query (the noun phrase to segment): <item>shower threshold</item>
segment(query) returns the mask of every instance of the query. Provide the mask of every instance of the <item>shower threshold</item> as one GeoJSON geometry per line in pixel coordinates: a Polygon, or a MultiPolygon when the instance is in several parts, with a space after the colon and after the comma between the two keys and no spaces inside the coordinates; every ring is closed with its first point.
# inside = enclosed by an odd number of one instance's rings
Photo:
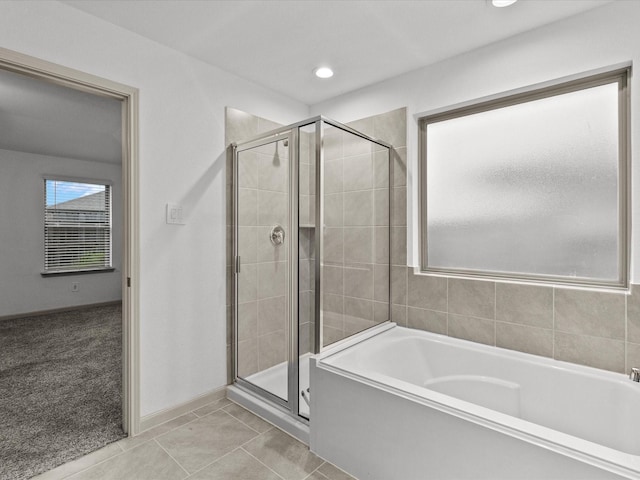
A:
{"type": "MultiPolygon", "coordinates": [[[[238,384],[232,384],[227,387],[227,397],[285,431],[305,444],[309,444],[310,433],[308,424],[301,421],[301,417],[293,417],[290,412],[286,412],[280,407],[265,399],[258,394],[238,384]]],[[[287,362],[283,362],[268,369],[245,378],[249,382],[282,398],[287,398],[287,362]]],[[[300,383],[298,391],[306,391],[309,386],[309,360],[312,354],[305,354],[300,357],[299,365],[300,373],[300,383]]],[[[300,394],[299,404],[300,416],[309,418],[310,410],[305,401],[300,394]]]]}
{"type": "MultiPolygon", "coordinates": [[[[282,362],[263,371],[248,376],[245,380],[283,399],[287,398],[288,362],[282,362]]],[[[303,397],[302,392],[306,392],[309,387],[309,362],[310,354],[308,353],[300,356],[299,365],[299,386],[298,390],[299,400],[299,414],[309,419],[310,410],[306,401],[303,397]]]]}

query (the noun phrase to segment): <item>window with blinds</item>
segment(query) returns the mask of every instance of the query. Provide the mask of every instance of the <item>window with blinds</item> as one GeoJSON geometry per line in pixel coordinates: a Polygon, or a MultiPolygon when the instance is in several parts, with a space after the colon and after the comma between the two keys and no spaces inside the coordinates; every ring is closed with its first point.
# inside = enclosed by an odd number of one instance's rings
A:
{"type": "Polygon", "coordinates": [[[51,179],[44,179],[45,194],[44,229],[45,234],[44,273],[55,273],[109,269],[112,267],[111,237],[112,224],[111,215],[111,185],[100,183],[88,183],[51,179]]]}

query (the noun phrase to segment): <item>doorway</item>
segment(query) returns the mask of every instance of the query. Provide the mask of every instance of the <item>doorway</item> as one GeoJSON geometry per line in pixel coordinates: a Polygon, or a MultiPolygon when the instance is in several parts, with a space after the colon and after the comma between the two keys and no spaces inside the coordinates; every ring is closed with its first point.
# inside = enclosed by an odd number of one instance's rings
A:
{"type": "MultiPolygon", "coordinates": [[[[0,73],[29,82],[38,82],[47,88],[55,87],[82,96],[89,97],[99,104],[117,103],[118,129],[117,155],[122,163],[115,181],[104,174],[110,167],[103,161],[101,174],[75,174],[79,159],[75,159],[60,170],[47,168],[34,179],[33,171],[27,175],[41,187],[24,194],[31,194],[29,209],[39,211],[43,223],[37,235],[41,251],[34,255],[42,265],[37,271],[33,269],[27,274],[14,270],[11,282],[18,284],[27,277],[40,281],[45,287],[36,295],[31,295],[32,307],[21,308],[18,303],[27,303],[27,299],[20,300],[17,295],[12,295],[13,301],[2,302],[8,309],[0,314],[6,321],[13,321],[23,313],[41,313],[40,317],[54,316],[64,310],[69,316],[78,315],[80,305],[91,304],[92,314],[113,319],[114,312],[117,319],[116,337],[118,341],[110,346],[117,348],[116,359],[122,370],[119,376],[119,392],[122,433],[135,436],[139,429],[138,376],[138,280],[137,161],[137,89],[4,49],[0,49],[0,73]],[[48,241],[55,247],[65,243],[74,230],[54,234],[61,223],[60,214],[65,215],[66,227],[77,227],[78,218],[90,218],[82,227],[82,237],[103,249],[109,243],[114,247],[111,251],[92,251],[76,257],[71,261],[63,254],[56,254],[55,248],[47,250],[44,244],[48,241]],[[65,182],[72,187],[96,187],[100,189],[70,198],[49,202],[47,189],[61,188],[65,182]],[[114,226],[117,218],[118,227],[106,234],[95,227],[99,223],[96,217],[113,214],[114,226]],[[71,300],[66,306],[55,302],[65,296],[77,299],[84,294],[88,296],[86,301],[71,300]],[[111,290],[105,301],[100,301],[94,290],[111,290]],[[103,201],[103,211],[96,210],[93,200],[103,201]],[[107,286],[107,276],[115,277],[115,285],[107,286]],[[95,239],[103,239],[112,234],[113,243],[95,239]],[[110,192],[113,196],[112,203],[104,203],[110,192]],[[45,254],[56,261],[50,264],[45,261],[45,254]],[[44,217],[55,220],[47,226],[44,217]],[[52,285],[65,285],[64,290],[52,285]],[[67,267],[76,271],[60,271],[67,267]],[[78,307],[70,312],[68,306],[78,307]],[[55,206],[59,211],[51,213],[55,206]]],[[[38,119],[25,114],[23,125],[14,117],[11,124],[4,128],[38,124],[38,119]]],[[[17,152],[15,161],[27,161],[33,153],[17,152]]],[[[11,242],[15,248],[25,249],[29,239],[11,242]]],[[[67,419],[70,426],[78,420],[71,411],[67,419]]],[[[91,147],[75,157],[91,157],[91,147]]],[[[96,343],[109,345],[114,336],[96,343]]],[[[90,145],[91,133],[87,132],[85,146],[90,145]]],[[[38,151],[35,155],[41,160],[47,156],[38,151]]],[[[96,341],[97,335],[89,335],[87,341],[96,341]]],[[[65,157],[59,152],[54,151],[52,157],[65,157]]],[[[38,135],[37,141],[46,140],[46,136],[38,135]]],[[[27,204],[22,204],[13,207],[27,209],[27,204]]],[[[101,159],[90,158],[97,165],[101,159]]],[[[9,151],[13,146],[2,147],[9,151]]],[[[105,320],[97,328],[104,327],[105,320]]],[[[4,224],[5,231],[11,226],[4,224]]]]}

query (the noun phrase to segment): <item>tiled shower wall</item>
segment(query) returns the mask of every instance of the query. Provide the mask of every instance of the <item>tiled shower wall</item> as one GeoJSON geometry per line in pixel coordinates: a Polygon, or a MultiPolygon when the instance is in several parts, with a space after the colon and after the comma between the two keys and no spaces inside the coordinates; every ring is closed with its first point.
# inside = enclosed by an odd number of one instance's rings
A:
{"type": "MultiPolygon", "coordinates": [[[[244,377],[286,360],[285,332],[287,249],[288,241],[281,247],[273,246],[267,237],[273,224],[287,225],[288,161],[289,149],[279,142],[277,152],[273,143],[241,154],[238,176],[240,189],[239,234],[239,253],[242,259],[242,279],[238,294],[239,298],[238,313],[242,320],[238,325],[239,374],[244,377]]],[[[226,145],[251,138],[259,134],[280,127],[276,123],[227,107],[226,114],[226,145]]],[[[229,148],[227,160],[227,336],[228,380],[231,381],[232,360],[231,356],[232,306],[232,227],[233,223],[232,208],[233,181],[232,174],[232,156],[229,148]]]]}

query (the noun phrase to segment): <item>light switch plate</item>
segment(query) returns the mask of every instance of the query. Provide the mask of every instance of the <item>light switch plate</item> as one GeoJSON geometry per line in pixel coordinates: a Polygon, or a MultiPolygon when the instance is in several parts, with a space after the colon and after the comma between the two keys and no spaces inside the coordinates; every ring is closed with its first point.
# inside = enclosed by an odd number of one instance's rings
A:
{"type": "Polygon", "coordinates": [[[166,208],[166,224],[182,225],[186,224],[185,223],[183,217],[183,207],[177,204],[167,203],[166,208]]]}

